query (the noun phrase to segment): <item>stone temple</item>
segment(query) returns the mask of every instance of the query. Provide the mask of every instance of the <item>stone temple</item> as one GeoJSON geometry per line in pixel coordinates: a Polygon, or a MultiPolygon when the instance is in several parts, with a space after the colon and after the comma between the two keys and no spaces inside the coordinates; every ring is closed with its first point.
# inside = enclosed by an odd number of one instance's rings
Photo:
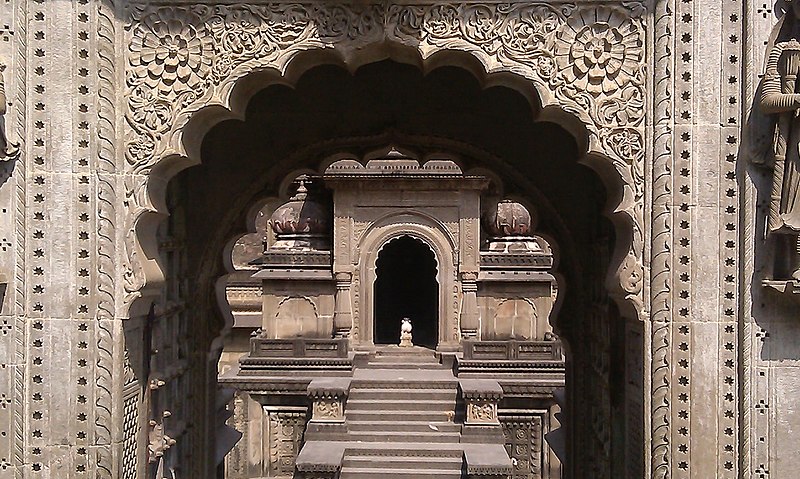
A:
{"type": "Polygon", "coordinates": [[[800,469],[800,7],[800,0],[674,0],[404,1],[0,0],[0,478],[239,479],[471,478],[476,479],[795,479],[800,469]]]}

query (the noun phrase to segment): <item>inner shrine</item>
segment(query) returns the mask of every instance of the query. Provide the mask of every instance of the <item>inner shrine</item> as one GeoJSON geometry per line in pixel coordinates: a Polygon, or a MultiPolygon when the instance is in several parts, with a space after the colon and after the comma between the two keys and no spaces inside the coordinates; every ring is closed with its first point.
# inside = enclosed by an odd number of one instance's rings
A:
{"type": "MultiPolygon", "coordinates": [[[[544,477],[559,477],[559,459],[544,436],[559,427],[555,394],[565,383],[563,350],[549,320],[558,292],[552,246],[536,232],[536,208],[492,193],[502,190],[485,176],[462,171],[456,158],[436,153],[420,155],[392,145],[358,157],[344,153],[323,159],[319,175],[303,174],[292,180],[293,195],[272,213],[262,255],[250,263],[259,269],[251,276],[262,284],[263,322],[250,339],[250,350],[220,382],[247,393],[264,408],[249,422],[275,424],[277,431],[265,435],[269,478],[292,473],[295,466],[301,478],[323,469],[335,477],[369,477],[394,467],[415,477],[461,477],[462,469],[491,472],[499,477],[511,474],[514,464],[530,471],[546,471],[544,477]],[[280,425],[291,412],[310,406],[312,414],[306,430],[286,436],[280,425]],[[521,424],[537,426],[514,439],[499,422],[525,416],[521,424]],[[401,327],[405,321],[406,340],[401,340],[401,327]],[[521,438],[528,442],[523,449],[515,442],[521,438]],[[438,452],[443,446],[447,451],[444,461],[438,452]]],[[[235,448],[253,447],[244,440],[235,448]]]]}

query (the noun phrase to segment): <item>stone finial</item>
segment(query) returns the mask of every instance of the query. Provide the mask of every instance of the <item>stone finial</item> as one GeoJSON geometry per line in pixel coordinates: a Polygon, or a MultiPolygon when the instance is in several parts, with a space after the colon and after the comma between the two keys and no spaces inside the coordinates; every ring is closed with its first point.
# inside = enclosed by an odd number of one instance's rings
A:
{"type": "Polygon", "coordinates": [[[518,202],[507,199],[499,202],[494,210],[484,218],[484,225],[488,234],[495,238],[529,237],[533,232],[535,218],[525,206],[518,202]]]}
{"type": "Polygon", "coordinates": [[[489,251],[516,253],[541,253],[549,250],[542,238],[534,236],[533,232],[536,225],[536,215],[530,211],[523,204],[509,199],[505,199],[497,203],[496,207],[483,217],[483,226],[488,235],[489,251]]]}
{"type": "Polygon", "coordinates": [[[274,246],[275,249],[325,249],[330,235],[330,211],[326,206],[314,199],[308,188],[314,182],[310,177],[303,175],[296,180],[297,188],[295,195],[287,202],[274,211],[269,221],[270,226],[277,236],[277,240],[274,246]]]}

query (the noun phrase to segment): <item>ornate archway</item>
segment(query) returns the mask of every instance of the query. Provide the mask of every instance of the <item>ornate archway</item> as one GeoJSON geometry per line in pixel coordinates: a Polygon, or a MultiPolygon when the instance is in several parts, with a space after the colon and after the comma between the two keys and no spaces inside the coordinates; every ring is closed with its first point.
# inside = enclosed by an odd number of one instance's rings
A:
{"type": "Polygon", "coordinates": [[[134,300],[157,293],[162,274],[154,258],[155,228],[164,209],[165,183],[181,169],[199,162],[200,141],[211,126],[227,118],[241,118],[252,94],[272,83],[291,84],[312,64],[337,63],[351,70],[378,59],[388,58],[419,65],[424,70],[447,64],[460,65],[489,85],[510,85],[536,105],[537,121],[557,123],[573,134],[586,160],[609,184],[621,184],[622,196],[612,216],[621,239],[611,286],[622,310],[631,317],[641,317],[643,305],[643,203],[645,88],[643,61],[645,57],[644,5],[634,4],[623,6],[559,4],[457,5],[428,4],[409,6],[376,4],[358,5],[282,4],[173,7],[133,3],[130,8],[125,147],[128,207],[125,213],[127,259],[124,272],[126,297],[121,309],[132,316],[143,313],[150,302],[134,300]],[[611,58],[599,63],[586,50],[591,39],[616,45],[611,58]],[[191,49],[169,53],[179,59],[173,66],[152,45],[168,45],[184,38],[191,49]]]}
{"type": "Polygon", "coordinates": [[[372,230],[364,233],[360,247],[364,254],[360,268],[361,287],[364,295],[362,306],[364,313],[360,319],[361,327],[367,341],[374,338],[375,309],[374,305],[375,293],[374,287],[377,276],[377,262],[384,247],[393,240],[407,236],[422,242],[433,252],[437,264],[438,300],[438,332],[437,345],[451,345],[457,342],[460,337],[456,320],[458,312],[454,308],[451,293],[456,282],[456,271],[457,265],[453,263],[453,241],[446,232],[442,231],[442,226],[424,215],[401,214],[384,218],[374,226],[372,230]]]}
{"type": "Polygon", "coordinates": [[[375,268],[376,276],[373,286],[373,333],[372,338],[374,344],[397,344],[401,339],[401,326],[404,319],[408,319],[413,326],[413,344],[435,349],[439,343],[439,320],[441,316],[438,311],[440,288],[435,254],[426,243],[409,235],[405,235],[386,242],[378,255],[375,268]]]}
{"type": "Polygon", "coordinates": [[[130,316],[139,315],[160,292],[163,270],[157,259],[159,248],[156,231],[166,209],[166,186],[170,178],[183,168],[199,162],[201,138],[215,124],[227,118],[242,118],[253,93],[271,84],[293,84],[312,65],[328,63],[340,64],[353,71],[370,61],[389,57],[428,70],[444,64],[457,65],[473,73],[485,85],[508,85],[528,98],[537,121],[555,123],[573,134],[583,160],[620,193],[612,218],[617,229],[617,246],[609,281],[623,315],[638,319],[642,315],[643,213],[642,179],[644,112],[642,71],[627,71],[609,83],[582,71],[577,53],[566,46],[582,42],[569,32],[591,32],[595,23],[609,24],[631,44],[632,57],[638,66],[643,57],[644,32],[641,22],[642,11],[590,6],[513,4],[507,12],[500,6],[420,6],[401,8],[301,5],[269,5],[259,8],[229,6],[179,8],[134,6],[130,43],[129,110],[126,120],[127,195],[130,199],[125,212],[127,260],[123,274],[127,296],[122,309],[130,316]],[[179,29],[201,53],[199,58],[185,57],[196,69],[154,79],[163,66],[147,52],[148,38],[157,38],[167,28],[179,29]],[[250,35],[262,48],[229,56],[239,48],[230,41],[250,35]],[[486,30],[509,31],[497,45],[484,38],[486,30]],[[444,28],[457,17],[480,28],[444,28]],[[532,28],[524,48],[514,34],[532,28]],[[228,70],[214,71],[210,64],[231,66],[228,70]],[[632,103],[633,113],[624,110],[632,103]]]}

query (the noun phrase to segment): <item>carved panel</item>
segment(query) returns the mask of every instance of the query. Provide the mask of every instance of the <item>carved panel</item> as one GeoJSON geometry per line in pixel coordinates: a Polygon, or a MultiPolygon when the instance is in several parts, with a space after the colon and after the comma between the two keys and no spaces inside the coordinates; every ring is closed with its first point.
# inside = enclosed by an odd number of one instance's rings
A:
{"type": "Polygon", "coordinates": [[[269,464],[268,473],[269,477],[280,476],[291,477],[294,473],[296,457],[302,445],[304,431],[306,424],[306,414],[301,412],[294,412],[264,409],[268,416],[267,435],[269,442],[269,464]]]}
{"type": "Polygon", "coordinates": [[[496,424],[498,420],[497,413],[497,399],[468,398],[466,401],[466,424],[496,424]]]}
{"type": "Polygon", "coordinates": [[[313,420],[330,421],[344,421],[344,411],[342,399],[337,397],[329,397],[327,398],[315,398],[313,402],[313,420]]]}
{"type": "Polygon", "coordinates": [[[543,479],[545,470],[544,455],[542,446],[543,440],[543,419],[541,415],[529,416],[513,416],[501,415],[500,420],[503,430],[506,449],[513,462],[512,479],[543,479]]]}
{"type": "Polygon", "coordinates": [[[643,139],[636,129],[644,119],[644,4],[632,1],[622,6],[579,6],[569,3],[451,4],[393,5],[386,9],[382,4],[315,4],[201,5],[170,7],[131,4],[129,9],[130,39],[128,45],[128,121],[133,131],[127,142],[126,157],[133,171],[145,171],[161,156],[186,115],[210,102],[220,101],[230,82],[262,67],[283,67],[299,51],[336,45],[344,51],[387,40],[418,48],[423,58],[438,50],[455,49],[470,51],[484,63],[488,71],[503,70],[519,71],[553,96],[562,107],[582,119],[621,161],[632,160],[643,139]],[[594,55],[593,45],[609,45],[600,55],[594,55]]]}
{"type": "Polygon", "coordinates": [[[310,298],[304,297],[287,297],[279,302],[275,315],[275,329],[276,337],[285,339],[288,338],[304,336],[309,337],[321,337],[322,332],[319,329],[318,321],[319,317],[316,304],[310,298]]]}
{"type": "Polygon", "coordinates": [[[137,438],[139,430],[139,394],[133,394],[123,400],[123,422],[122,467],[122,479],[137,479],[138,454],[138,443],[137,438]]]}

